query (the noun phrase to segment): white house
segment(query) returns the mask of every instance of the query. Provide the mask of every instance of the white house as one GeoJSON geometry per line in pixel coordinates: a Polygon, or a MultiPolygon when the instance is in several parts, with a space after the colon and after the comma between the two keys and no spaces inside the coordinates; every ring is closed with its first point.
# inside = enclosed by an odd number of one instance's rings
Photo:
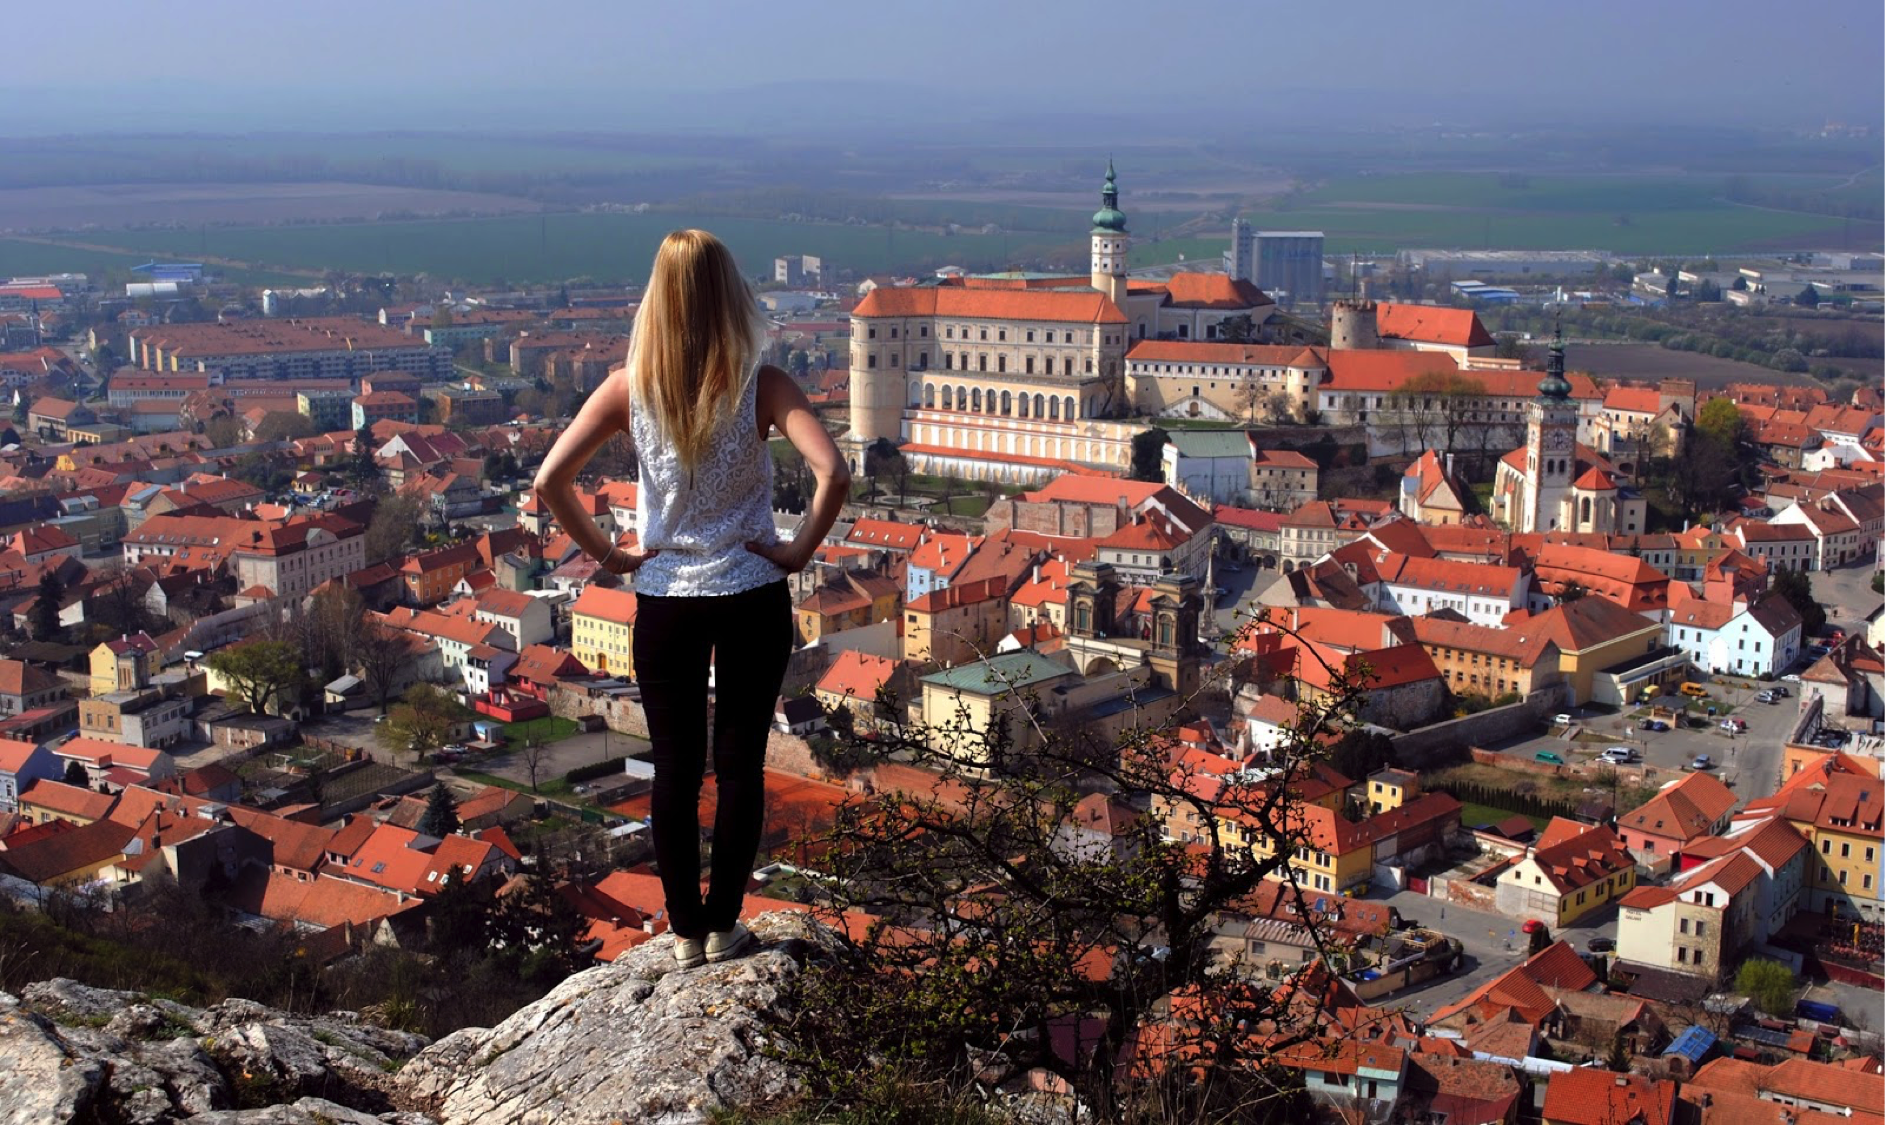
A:
{"type": "MultiPolygon", "coordinates": [[[[1298,706],[1277,696],[1266,694],[1256,694],[1254,699],[1246,699],[1241,691],[1237,709],[1244,717],[1250,750],[1253,758],[1265,761],[1271,760],[1276,750],[1288,743],[1290,730],[1298,720],[1298,706]]],[[[1253,686],[1245,690],[1255,693],[1253,686]]]]}
{"type": "Polygon", "coordinates": [[[1751,519],[1738,519],[1723,532],[1724,538],[1736,544],[1743,554],[1766,560],[1771,573],[1780,570],[1810,570],[1818,554],[1818,541],[1811,528],[1803,523],[1780,523],[1751,519]]]}
{"type": "Polygon", "coordinates": [[[1795,503],[1776,514],[1769,523],[1780,526],[1802,525],[1812,532],[1816,544],[1812,569],[1829,569],[1858,559],[1862,553],[1862,529],[1860,523],[1833,505],[1830,500],[1818,505],[1810,503],[1795,503]]]}
{"type": "Polygon", "coordinates": [[[493,586],[476,593],[472,619],[477,622],[494,624],[510,637],[510,645],[498,645],[518,652],[532,644],[552,642],[555,637],[554,612],[548,602],[525,593],[493,586]]]}
{"type": "Polygon", "coordinates": [[[1800,650],[1803,623],[1797,611],[1779,595],[1771,594],[1753,606],[1742,600],[1731,603],[1693,600],[1670,606],[1664,643],[1684,651],[1695,666],[1712,672],[1750,675],[1775,674],[1788,667],[1800,650]]]}
{"type": "Polygon", "coordinates": [[[1250,436],[1242,430],[1200,431],[1180,430],[1170,433],[1162,451],[1163,476],[1165,481],[1199,502],[1207,499],[1215,504],[1235,504],[1251,488],[1250,471],[1253,452],[1250,436]]]}
{"type": "Polygon", "coordinates": [[[1373,561],[1380,581],[1374,593],[1378,612],[1412,616],[1429,614],[1442,609],[1453,609],[1474,624],[1500,628],[1506,615],[1526,605],[1530,578],[1518,568],[1380,552],[1373,561]]]}

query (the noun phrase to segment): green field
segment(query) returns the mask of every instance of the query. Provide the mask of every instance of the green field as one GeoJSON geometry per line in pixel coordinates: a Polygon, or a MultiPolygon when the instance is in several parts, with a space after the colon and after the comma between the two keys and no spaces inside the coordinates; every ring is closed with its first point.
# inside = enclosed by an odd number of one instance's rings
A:
{"type": "MultiPolygon", "coordinates": [[[[1018,267],[1080,270],[1086,261],[1085,213],[1057,207],[920,200],[823,199],[822,213],[838,218],[855,208],[851,223],[727,216],[803,212],[817,201],[802,189],[781,189],[728,203],[627,214],[561,213],[471,219],[134,230],[72,234],[73,250],[0,239],[0,274],[119,270],[150,257],[222,259],[243,264],[221,271],[231,280],[253,284],[285,280],[280,270],[384,272],[474,283],[540,283],[587,277],[608,283],[641,280],[662,234],[680,226],[704,226],[722,235],[752,274],[768,273],[771,258],[790,253],[817,254],[860,274],[926,270],[949,263],[977,271],[1018,267]],[[1003,233],[960,233],[888,228],[876,220],[892,217],[920,225],[997,223],[1003,233]]],[[[1719,175],[1548,174],[1525,177],[1485,172],[1343,176],[1243,213],[1261,229],[1322,229],[1330,254],[1387,253],[1415,247],[1588,248],[1626,255],[1695,255],[1787,246],[1877,246],[1878,223],[1728,203],[1728,179],[1719,175]]],[[[1187,262],[1214,269],[1227,236],[1156,238],[1158,232],[1181,228],[1190,215],[1169,213],[1133,218],[1135,266],[1187,262]]],[[[1854,178],[1804,175],[1737,178],[1758,191],[1858,198],[1881,183],[1874,172],[1854,178]]],[[[602,161],[635,159],[633,152],[600,144],[586,157],[602,161]]],[[[525,163],[529,141],[504,139],[497,146],[525,163]]],[[[361,137],[362,157],[393,143],[361,137]]],[[[691,157],[654,154],[655,164],[691,157]]],[[[1132,216],[1130,190],[1121,205],[1132,216]]]]}
{"type": "MultiPolygon", "coordinates": [[[[1716,174],[1687,177],[1617,174],[1513,176],[1489,173],[1425,173],[1342,177],[1287,199],[1283,208],[1245,213],[1260,228],[1325,230],[1330,253],[1384,252],[1413,247],[1487,247],[1517,249],[1590,248],[1622,254],[1693,254],[1751,249],[1782,241],[1838,245],[1850,236],[1856,245],[1878,243],[1878,224],[1855,222],[1849,227],[1839,218],[1735,205],[1723,198],[1728,180],[1716,174]]],[[[1769,176],[1749,178],[1758,186],[1791,191],[1827,191],[1839,195],[1863,193],[1867,177],[1843,187],[1844,176],[1769,176]]]]}
{"type": "MultiPolygon", "coordinates": [[[[1510,810],[1491,807],[1474,803],[1463,803],[1461,811],[1461,823],[1466,826],[1487,825],[1495,825],[1513,817],[1521,815],[1510,810]]],[[[1542,830],[1548,825],[1549,818],[1533,816],[1525,816],[1537,829],[1542,830]]]]}
{"type": "Polygon", "coordinates": [[[862,274],[956,263],[972,269],[998,269],[1058,251],[1062,257],[1084,256],[1084,250],[1055,235],[947,235],[850,225],[782,222],[660,212],[637,214],[571,213],[452,221],[421,221],[211,229],[205,232],[164,230],[87,233],[85,242],[121,248],[133,256],[214,257],[244,262],[256,270],[274,267],[332,269],[366,273],[390,272],[478,282],[544,282],[587,276],[598,280],[631,281],[643,278],[661,238],[669,231],[690,225],[711,228],[730,245],[749,273],[769,272],[772,258],[790,253],[816,253],[862,274]]]}
{"type": "MultiPolygon", "coordinates": [[[[12,239],[0,239],[0,277],[41,275],[62,272],[81,272],[92,276],[94,282],[107,273],[128,271],[130,267],[148,262],[153,254],[131,250],[115,252],[85,248],[70,248],[12,239]]],[[[245,284],[306,284],[308,279],[276,271],[232,269],[221,271],[228,280],[245,284]]]]}

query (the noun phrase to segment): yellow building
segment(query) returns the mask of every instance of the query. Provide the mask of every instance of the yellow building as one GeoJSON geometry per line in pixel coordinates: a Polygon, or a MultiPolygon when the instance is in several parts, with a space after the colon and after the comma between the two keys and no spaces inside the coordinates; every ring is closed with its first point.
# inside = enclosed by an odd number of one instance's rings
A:
{"type": "Polygon", "coordinates": [[[160,660],[155,641],[144,632],[100,643],[90,651],[90,693],[94,696],[101,696],[115,692],[138,691],[148,686],[151,674],[156,671],[160,660]]]}
{"type": "Polygon", "coordinates": [[[1426,652],[1455,696],[1479,696],[1491,700],[1510,694],[1528,695],[1532,690],[1558,681],[1559,652],[1548,628],[1521,622],[1510,628],[1495,628],[1467,622],[1423,615],[1409,618],[1415,639],[1426,652]]]}
{"type": "Polygon", "coordinates": [[[1871,922],[1885,920],[1881,890],[1885,885],[1885,793],[1877,777],[1871,775],[1857,758],[1842,754],[1829,756],[1789,777],[1775,795],[1754,799],[1734,818],[1737,824],[1775,814],[1783,816],[1807,839],[1809,846],[1805,910],[1871,922]]]}
{"type": "MultiPolygon", "coordinates": [[[[1349,780],[1328,770],[1328,776],[1303,780],[1299,804],[1290,811],[1288,836],[1299,842],[1288,862],[1300,887],[1317,892],[1343,894],[1369,883],[1377,861],[1421,856],[1442,848],[1447,837],[1459,827],[1461,804],[1451,796],[1441,793],[1423,795],[1359,821],[1348,818],[1342,810],[1349,780]]],[[[1275,856],[1277,837],[1236,810],[1219,816],[1219,829],[1223,839],[1246,846],[1259,862],[1275,856]]]]}
{"type": "Polygon", "coordinates": [[[1642,683],[1652,682],[1663,675],[1662,663],[1687,667],[1687,657],[1672,650],[1662,662],[1644,660],[1663,647],[1664,626],[1605,597],[1591,594],[1554,608],[1527,621],[1508,624],[1507,629],[1542,629],[1558,650],[1558,678],[1569,683],[1574,705],[1596,702],[1619,704],[1633,700],[1642,683]]]}
{"type": "Polygon", "coordinates": [[[992,654],[1006,630],[1008,610],[1005,598],[1006,580],[999,577],[937,589],[910,602],[904,611],[903,656],[908,660],[947,666],[975,661],[992,654]]]}
{"type": "Polygon", "coordinates": [[[1379,813],[1398,808],[1419,794],[1418,774],[1409,771],[1388,767],[1370,775],[1367,781],[1366,800],[1373,812],[1379,813]]]}
{"type": "Polygon", "coordinates": [[[1033,718],[1052,715],[1059,690],[1078,686],[1083,679],[1076,671],[1041,654],[1024,649],[962,664],[922,678],[920,682],[923,720],[933,747],[971,761],[985,760],[997,715],[1017,748],[1033,740],[1033,718]]]}
{"type": "Polygon", "coordinates": [[[1623,841],[1610,828],[1589,826],[1557,817],[1525,857],[1499,877],[1495,894],[1498,912],[1514,919],[1537,919],[1556,929],[1624,896],[1636,883],[1635,860],[1623,841]]]}
{"type": "Polygon", "coordinates": [[[820,586],[795,607],[800,644],[816,642],[828,634],[895,619],[900,598],[900,588],[895,580],[881,575],[846,571],[820,586]]]}
{"type": "Polygon", "coordinates": [[[632,591],[588,585],[571,608],[572,624],[571,653],[591,670],[631,678],[634,672],[632,648],[637,599],[632,591]]]}

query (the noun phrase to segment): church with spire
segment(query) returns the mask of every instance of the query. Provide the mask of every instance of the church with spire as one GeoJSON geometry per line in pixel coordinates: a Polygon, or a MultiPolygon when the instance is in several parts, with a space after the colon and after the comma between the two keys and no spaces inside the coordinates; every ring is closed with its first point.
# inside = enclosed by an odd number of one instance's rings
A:
{"type": "Polygon", "coordinates": [[[1526,444],[1502,457],[1495,474],[1493,517],[1505,527],[1518,533],[1585,533],[1634,534],[1644,531],[1647,501],[1624,481],[1616,466],[1601,454],[1577,440],[1579,416],[1564,369],[1563,335],[1558,331],[1551,342],[1546,373],[1527,409],[1526,444]]]}
{"type": "Polygon", "coordinates": [[[1130,278],[1131,239],[1114,168],[1110,160],[1089,235],[1089,273],[1083,277],[1013,272],[931,277],[912,285],[873,287],[852,313],[849,430],[839,441],[855,472],[862,472],[867,451],[881,440],[898,446],[915,472],[1008,483],[1037,483],[1071,471],[1123,472],[1131,467],[1131,440],[1143,427],[1126,419],[1131,407],[1125,376],[1125,354],[1135,341],[1149,339],[1218,340],[1223,321],[1244,317],[1260,333],[1275,304],[1249,281],[1218,274],[1178,272],[1159,278],[1130,278]]]}

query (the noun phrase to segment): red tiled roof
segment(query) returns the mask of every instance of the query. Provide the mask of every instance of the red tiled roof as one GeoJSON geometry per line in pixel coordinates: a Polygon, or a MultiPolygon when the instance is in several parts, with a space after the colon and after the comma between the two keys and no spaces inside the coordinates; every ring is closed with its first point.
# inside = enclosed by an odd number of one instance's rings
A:
{"type": "Polygon", "coordinates": [[[1264,345],[1188,340],[1146,340],[1135,341],[1127,353],[1128,361],[1196,363],[1276,367],[1297,367],[1320,368],[1324,361],[1320,353],[1299,345],[1264,345]]]}
{"type": "Polygon", "coordinates": [[[990,289],[961,286],[924,286],[902,287],[879,286],[871,291],[852,312],[855,317],[942,317],[1105,324],[1125,324],[1127,319],[1107,296],[1096,291],[990,289]]]}
{"type": "Polygon", "coordinates": [[[1163,292],[1167,295],[1163,304],[1172,307],[1201,308],[1219,310],[1250,309],[1274,304],[1273,300],[1250,281],[1216,273],[1181,272],[1162,280],[1128,281],[1129,290],[1163,292]]]}
{"type": "Polygon", "coordinates": [[[1546,1088],[1543,1117],[1554,1125],[1672,1125],[1677,1086],[1673,1081],[1582,1067],[1552,1074],[1546,1088]]]}
{"type": "Polygon", "coordinates": [[[614,589],[592,584],[585,587],[571,608],[572,616],[587,616],[618,624],[629,624],[636,620],[638,605],[636,594],[632,590],[614,589]]]}
{"type": "Polygon", "coordinates": [[[1465,347],[1490,346],[1497,343],[1472,310],[1408,304],[1380,303],[1376,309],[1377,334],[1382,338],[1392,338],[1465,347]]]}
{"type": "Polygon", "coordinates": [[[1649,835],[1686,842],[1710,834],[1715,826],[1736,804],[1736,796],[1711,775],[1696,772],[1665,788],[1649,801],[1619,818],[1619,826],[1649,835]]]}
{"type": "Polygon", "coordinates": [[[854,650],[845,650],[840,652],[834,662],[817,683],[815,691],[867,701],[875,701],[879,688],[896,676],[902,667],[899,661],[854,650]]]}

